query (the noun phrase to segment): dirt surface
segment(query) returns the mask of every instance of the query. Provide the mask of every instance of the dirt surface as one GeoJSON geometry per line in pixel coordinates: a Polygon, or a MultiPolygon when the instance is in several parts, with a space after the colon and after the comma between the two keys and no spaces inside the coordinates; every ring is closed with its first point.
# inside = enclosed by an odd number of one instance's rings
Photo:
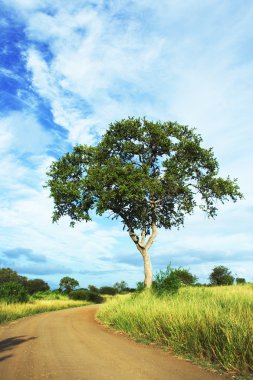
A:
{"type": "Polygon", "coordinates": [[[79,308],[52,312],[22,319],[0,327],[0,380],[31,380],[35,379],[72,380],[210,380],[221,380],[226,378],[216,374],[210,373],[190,363],[175,357],[170,354],[152,346],[147,346],[132,341],[124,335],[113,332],[97,323],[95,319],[96,306],[90,306],[79,308]]]}

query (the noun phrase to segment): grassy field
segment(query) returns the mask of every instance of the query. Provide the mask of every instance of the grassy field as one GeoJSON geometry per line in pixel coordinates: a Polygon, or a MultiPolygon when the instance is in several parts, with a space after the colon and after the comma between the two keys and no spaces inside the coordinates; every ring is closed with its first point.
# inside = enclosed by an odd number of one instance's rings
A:
{"type": "Polygon", "coordinates": [[[164,347],[171,348],[177,353],[194,358],[201,362],[209,363],[234,374],[243,374],[248,376],[253,373],[253,285],[213,287],[189,287],[181,288],[178,294],[170,296],[157,297],[150,290],[142,293],[115,298],[102,306],[97,316],[103,322],[117,329],[125,332],[136,339],[148,342],[153,342],[164,347]]]}
{"type": "Polygon", "coordinates": [[[29,316],[39,313],[56,310],[64,309],[72,307],[84,306],[90,304],[85,301],[77,301],[71,300],[66,297],[62,297],[59,299],[48,299],[32,300],[28,303],[24,303],[8,304],[0,301],[0,324],[14,320],[22,317],[29,316]]]}

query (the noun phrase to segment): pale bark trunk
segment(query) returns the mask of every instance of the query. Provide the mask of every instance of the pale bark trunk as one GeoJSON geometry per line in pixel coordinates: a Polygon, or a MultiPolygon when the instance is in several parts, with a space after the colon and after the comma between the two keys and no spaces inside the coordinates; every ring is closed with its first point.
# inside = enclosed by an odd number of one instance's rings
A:
{"type": "Polygon", "coordinates": [[[145,274],[144,284],[146,288],[150,288],[152,285],[153,278],[152,267],[151,263],[150,256],[147,250],[144,251],[142,255],[143,256],[144,266],[144,276],[145,274]]]}
{"type": "Polygon", "coordinates": [[[139,237],[135,234],[133,230],[129,230],[129,234],[143,258],[144,266],[144,283],[145,287],[150,288],[152,285],[153,278],[152,267],[149,253],[148,252],[149,249],[153,243],[157,235],[157,229],[155,223],[153,223],[152,226],[152,232],[148,239],[149,240],[145,243],[146,236],[145,231],[142,231],[141,239],[141,243],[139,240],[139,237]]]}

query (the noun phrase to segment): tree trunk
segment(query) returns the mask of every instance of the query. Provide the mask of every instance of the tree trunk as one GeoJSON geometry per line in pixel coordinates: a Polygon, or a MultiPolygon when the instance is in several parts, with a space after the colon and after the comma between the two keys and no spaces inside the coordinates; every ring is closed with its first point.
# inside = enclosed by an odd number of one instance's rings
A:
{"type": "Polygon", "coordinates": [[[157,236],[157,229],[155,224],[153,221],[152,226],[152,232],[150,236],[149,237],[147,242],[145,242],[146,238],[146,234],[144,229],[142,232],[141,240],[139,240],[139,238],[135,232],[130,228],[128,231],[131,238],[134,243],[141,254],[143,258],[144,264],[144,273],[145,277],[144,280],[144,284],[146,288],[150,288],[152,285],[153,278],[152,267],[150,257],[148,251],[157,236]]]}
{"type": "Polygon", "coordinates": [[[152,285],[153,278],[152,267],[151,263],[150,256],[147,250],[143,250],[142,257],[143,257],[144,265],[144,276],[145,274],[144,284],[146,288],[150,288],[152,285]]]}

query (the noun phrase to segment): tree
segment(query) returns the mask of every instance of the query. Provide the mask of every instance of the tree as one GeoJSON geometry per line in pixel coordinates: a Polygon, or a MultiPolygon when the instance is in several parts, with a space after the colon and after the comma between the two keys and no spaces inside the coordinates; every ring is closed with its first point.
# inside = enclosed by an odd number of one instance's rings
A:
{"type": "Polygon", "coordinates": [[[74,290],[78,285],[79,287],[79,282],[73,278],[66,276],[61,279],[60,282],[59,287],[60,285],[60,290],[66,293],[70,293],[69,292],[74,290]]]}
{"type": "Polygon", "coordinates": [[[183,285],[192,285],[196,284],[196,283],[198,279],[197,277],[189,272],[189,270],[181,268],[177,268],[179,269],[174,269],[174,273],[183,285]]]}
{"type": "Polygon", "coordinates": [[[223,266],[216,266],[218,267],[214,267],[209,277],[211,285],[232,285],[234,281],[234,277],[231,274],[231,272],[227,267],[223,266]]]}
{"type": "Polygon", "coordinates": [[[31,295],[37,292],[42,292],[50,290],[49,284],[44,281],[45,280],[39,279],[31,279],[33,280],[28,280],[26,286],[25,286],[29,294],[31,295]]]}
{"type": "Polygon", "coordinates": [[[88,291],[95,293],[99,293],[99,289],[94,285],[88,285],[88,291]]]}
{"type": "Polygon", "coordinates": [[[3,284],[7,282],[12,282],[19,283],[24,286],[26,286],[27,281],[28,281],[26,277],[18,275],[18,273],[10,268],[1,268],[0,271],[0,284],[3,284]]]}
{"type": "Polygon", "coordinates": [[[234,279],[236,280],[236,284],[238,285],[241,284],[245,284],[246,282],[245,278],[239,278],[241,277],[234,279]]]}
{"type": "Polygon", "coordinates": [[[113,286],[113,287],[116,291],[117,293],[121,293],[127,290],[128,288],[128,284],[124,281],[120,281],[122,282],[116,282],[113,286]]]}
{"type": "Polygon", "coordinates": [[[197,205],[211,217],[215,217],[217,210],[217,201],[225,202],[231,198],[234,202],[242,196],[236,181],[229,178],[224,179],[218,176],[218,163],[211,149],[201,148],[201,138],[194,129],[171,122],[152,122],[145,119],[128,118],[111,124],[99,143],[95,146],[79,145],[74,148],[72,153],[67,153],[58,160],[52,163],[47,174],[49,178],[45,186],[50,189],[50,195],[54,201],[53,222],[57,222],[63,215],[68,215],[71,220],[70,225],[83,220],[87,222],[91,220],[91,211],[96,210],[97,215],[104,215],[107,211],[112,219],[120,219],[143,258],[144,264],[145,284],[148,288],[152,283],[152,270],[149,251],[157,236],[157,229],[162,227],[169,229],[183,225],[185,215],[191,214],[197,205]]]}

